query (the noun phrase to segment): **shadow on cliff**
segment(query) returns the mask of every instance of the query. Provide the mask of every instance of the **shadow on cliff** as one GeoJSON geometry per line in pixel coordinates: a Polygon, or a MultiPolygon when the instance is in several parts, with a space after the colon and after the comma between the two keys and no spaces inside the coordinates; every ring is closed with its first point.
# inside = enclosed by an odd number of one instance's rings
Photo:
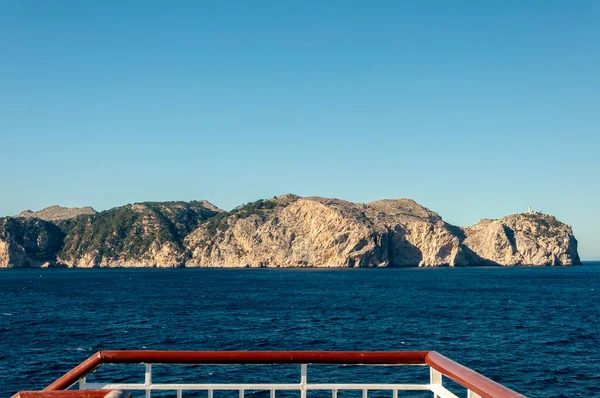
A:
{"type": "Polygon", "coordinates": [[[501,266],[501,264],[481,257],[476,253],[465,245],[461,243],[460,246],[460,250],[455,259],[454,267],[477,266],[501,266]]]}
{"type": "Polygon", "coordinates": [[[388,227],[387,238],[387,256],[389,263],[388,267],[414,267],[419,265],[423,259],[423,253],[419,248],[407,240],[405,231],[400,226],[396,225],[393,229],[388,227]]]}
{"type": "Polygon", "coordinates": [[[2,234],[4,238],[16,245],[21,247],[24,252],[25,256],[20,267],[25,268],[34,267],[47,262],[56,263],[58,252],[63,248],[66,235],[58,226],[50,222],[36,219],[8,218],[2,234]]]}
{"type": "MultiPolygon", "coordinates": [[[[466,238],[466,234],[462,228],[447,223],[446,227],[451,233],[458,237],[460,244],[459,251],[454,260],[454,267],[477,266],[502,266],[499,263],[483,258],[463,243],[466,238]]],[[[509,240],[513,244],[514,242],[514,233],[511,235],[505,231],[509,240]]]]}

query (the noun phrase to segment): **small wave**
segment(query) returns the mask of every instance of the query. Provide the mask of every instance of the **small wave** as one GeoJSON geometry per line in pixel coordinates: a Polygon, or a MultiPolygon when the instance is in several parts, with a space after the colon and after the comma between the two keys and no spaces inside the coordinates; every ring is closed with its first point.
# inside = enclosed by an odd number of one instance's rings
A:
{"type": "Polygon", "coordinates": [[[568,339],[566,339],[562,338],[564,339],[559,339],[555,340],[542,342],[543,345],[551,345],[549,346],[556,345],[563,345],[572,343],[572,341],[568,339]]]}
{"type": "Polygon", "coordinates": [[[0,315],[7,316],[11,316],[14,314],[10,313],[3,313],[0,315]]]}

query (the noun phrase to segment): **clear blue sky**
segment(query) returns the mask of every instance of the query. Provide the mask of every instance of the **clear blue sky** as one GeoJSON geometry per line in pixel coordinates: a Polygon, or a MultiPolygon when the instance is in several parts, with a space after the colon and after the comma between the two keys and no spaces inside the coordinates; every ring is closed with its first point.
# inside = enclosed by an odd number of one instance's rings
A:
{"type": "Polygon", "coordinates": [[[600,2],[596,1],[252,1],[59,1],[0,1],[0,217],[55,204],[67,206],[91,205],[100,210],[137,201],[206,199],[226,209],[242,203],[287,192],[334,197],[360,202],[407,196],[438,212],[448,221],[463,226],[525,210],[528,204],[573,225],[583,258],[600,258],[600,180],[600,2]]]}

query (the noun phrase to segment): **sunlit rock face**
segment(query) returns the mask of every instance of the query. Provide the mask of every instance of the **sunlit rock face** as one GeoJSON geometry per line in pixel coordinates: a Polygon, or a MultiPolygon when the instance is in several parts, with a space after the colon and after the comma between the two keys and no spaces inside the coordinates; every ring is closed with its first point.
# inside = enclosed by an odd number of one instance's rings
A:
{"type": "Polygon", "coordinates": [[[558,221],[553,216],[531,212],[509,216],[498,220],[483,220],[472,227],[457,227],[447,223],[436,213],[408,199],[383,200],[364,204],[318,197],[301,197],[289,194],[247,204],[226,213],[205,201],[183,202],[149,202],[123,206],[102,212],[46,221],[32,216],[0,218],[0,267],[249,267],[422,267],[500,265],[575,265],[580,263],[577,251],[577,242],[570,227],[558,221]]]}
{"type": "Polygon", "coordinates": [[[465,236],[464,245],[481,258],[493,264],[504,265],[579,265],[580,261],[577,249],[577,241],[573,235],[571,227],[562,223],[552,216],[540,213],[524,213],[509,216],[498,220],[483,220],[475,226],[464,228],[465,236]]]}
{"type": "Polygon", "coordinates": [[[385,200],[364,204],[356,204],[340,200],[315,197],[301,198],[290,194],[252,204],[251,208],[241,209],[204,223],[186,238],[185,245],[189,252],[186,266],[226,267],[314,267],[447,266],[498,265],[571,265],[579,263],[575,239],[570,228],[550,216],[538,214],[521,214],[494,221],[489,220],[467,228],[461,228],[445,223],[439,215],[409,199],[385,200]]]}

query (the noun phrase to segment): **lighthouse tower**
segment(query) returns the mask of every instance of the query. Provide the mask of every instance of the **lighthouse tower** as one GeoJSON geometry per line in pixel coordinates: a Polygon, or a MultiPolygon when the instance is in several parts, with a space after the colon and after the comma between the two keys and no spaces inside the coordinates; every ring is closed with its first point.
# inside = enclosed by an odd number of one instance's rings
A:
{"type": "Polygon", "coordinates": [[[525,213],[529,214],[533,214],[534,212],[531,207],[531,205],[529,205],[528,208],[527,212],[525,213]]]}

